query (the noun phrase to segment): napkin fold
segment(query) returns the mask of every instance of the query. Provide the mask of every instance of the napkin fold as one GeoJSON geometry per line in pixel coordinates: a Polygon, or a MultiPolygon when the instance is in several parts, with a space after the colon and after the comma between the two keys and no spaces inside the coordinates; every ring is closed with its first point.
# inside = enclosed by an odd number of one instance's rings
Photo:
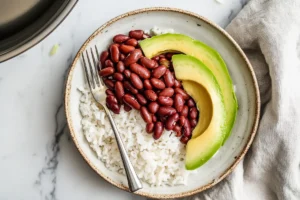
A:
{"type": "Polygon", "coordinates": [[[211,189],[186,199],[217,200],[274,200],[278,199],[291,200],[300,200],[300,103],[300,0],[251,0],[228,26],[226,29],[246,53],[255,71],[259,85],[262,103],[262,108],[261,119],[257,135],[252,146],[242,162],[237,167],[229,177],[211,189]]]}

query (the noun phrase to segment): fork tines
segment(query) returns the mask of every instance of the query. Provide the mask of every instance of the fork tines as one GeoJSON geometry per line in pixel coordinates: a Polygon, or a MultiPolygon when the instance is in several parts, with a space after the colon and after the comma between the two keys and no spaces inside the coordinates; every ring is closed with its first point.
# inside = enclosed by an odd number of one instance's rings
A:
{"type": "Polygon", "coordinates": [[[84,51],[82,54],[83,64],[87,80],[88,84],[91,89],[95,89],[96,87],[100,87],[101,85],[97,64],[98,64],[99,53],[96,44],[93,51],[93,49],[91,46],[90,50],[90,54],[88,50],[85,50],[85,54],[84,51]],[[92,60],[91,58],[92,56],[92,60]]]}

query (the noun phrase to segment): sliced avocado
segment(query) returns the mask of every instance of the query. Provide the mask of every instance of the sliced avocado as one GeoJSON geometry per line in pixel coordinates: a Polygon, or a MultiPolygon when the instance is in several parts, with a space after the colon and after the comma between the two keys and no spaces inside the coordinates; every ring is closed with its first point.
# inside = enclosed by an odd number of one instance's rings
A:
{"type": "MultiPolygon", "coordinates": [[[[213,107],[212,102],[210,96],[205,88],[197,83],[193,81],[184,80],[183,79],[182,84],[184,88],[188,93],[195,101],[197,107],[200,112],[200,116],[197,124],[193,131],[192,135],[201,135],[198,133],[202,133],[206,130],[210,123],[212,118],[213,112],[213,107]]],[[[184,74],[180,75],[176,78],[184,76],[184,74]]]]}
{"type": "MultiPolygon", "coordinates": [[[[223,144],[229,136],[233,127],[236,116],[238,106],[235,94],[233,89],[233,85],[225,63],[219,54],[215,50],[203,43],[185,35],[179,34],[162,34],[164,35],[155,36],[151,38],[143,40],[139,43],[146,57],[151,58],[159,54],[166,52],[170,52],[177,51],[193,56],[198,59],[211,70],[220,86],[224,99],[227,116],[226,129],[226,133],[223,144]]],[[[202,133],[198,132],[192,135],[193,138],[195,138],[202,133]]],[[[204,130],[203,126],[201,130],[204,130]]]]}
{"type": "MultiPolygon", "coordinates": [[[[185,163],[186,169],[191,170],[195,169],[207,162],[217,151],[222,145],[226,132],[226,112],[223,98],[220,87],[214,75],[203,63],[194,57],[181,54],[172,56],[173,65],[176,77],[182,81],[183,86],[187,93],[191,95],[194,99],[200,112],[200,119],[208,117],[209,124],[202,134],[195,138],[190,139],[186,148],[186,159],[185,163]]],[[[196,127],[193,131],[193,135],[199,129],[198,125],[202,122],[199,121],[196,127]]]]}

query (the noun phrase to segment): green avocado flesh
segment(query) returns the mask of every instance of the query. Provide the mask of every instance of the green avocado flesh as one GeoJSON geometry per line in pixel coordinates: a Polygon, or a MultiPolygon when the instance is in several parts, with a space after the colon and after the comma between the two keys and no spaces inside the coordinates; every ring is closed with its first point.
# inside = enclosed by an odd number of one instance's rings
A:
{"type": "MultiPolygon", "coordinates": [[[[222,145],[226,132],[226,112],[223,97],[221,93],[220,87],[213,73],[199,60],[191,56],[181,54],[179,55],[173,55],[172,60],[174,69],[177,79],[181,80],[184,88],[187,93],[191,95],[196,103],[198,108],[201,112],[200,117],[209,122],[207,127],[203,130],[202,134],[197,137],[190,139],[186,147],[186,159],[185,163],[186,169],[191,170],[198,168],[209,160],[217,151],[222,145]]],[[[197,131],[198,126],[201,122],[199,121],[193,132],[197,131]]]]}
{"type": "MultiPolygon", "coordinates": [[[[170,52],[177,51],[194,57],[201,61],[212,73],[215,77],[220,86],[222,95],[224,99],[226,114],[227,118],[226,119],[224,143],[229,136],[233,127],[236,116],[238,106],[235,94],[233,89],[233,85],[225,63],[219,54],[215,50],[203,43],[199,41],[195,40],[188,36],[180,34],[162,34],[164,35],[155,36],[151,38],[143,40],[139,43],[146,57],[151,58],[162,53],[166,52],[170,52]]],[[[192,138],[196,138],[203,133],[199,131],[197,132],[193,132],[192,138]]],[[[201,124],[204,126],[207,126],[207,124],[201,124]]],[[[199,130],[205,130],[203,127],[199,130]]],[[[175,72],[176,76],[179,74],[175,72]]],[[[191,72],[187,75],[190,76],[191,72]]]]}

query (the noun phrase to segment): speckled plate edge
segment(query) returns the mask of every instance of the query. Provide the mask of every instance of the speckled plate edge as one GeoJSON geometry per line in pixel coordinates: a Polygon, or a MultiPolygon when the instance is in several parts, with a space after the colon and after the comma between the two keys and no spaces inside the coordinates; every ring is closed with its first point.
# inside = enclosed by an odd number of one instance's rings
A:
{"type": "Polygon", "coordinates": [[[250,147],[256,134],[257,129],[259,121],[260,111],[260,99],[259,90],[257,82],[254,71],[248,59],[239,46],[229,34],[219,26],[203,17],[195,13],[179,9],[166,7],[151,7],[142,9],[134,10],[118,16],[109,21],[104,24],[93,33],[85,42],[79,50],[74,59],[69,70],[66,83],[65,96],[64,100],[65,106],[65,112],[70,133],[73,140],[78,150],[86,162],[90,165],[93,170],[108,182],[117,187],[128,192],[129,192],[129,188],[117,183],[113,181],[108,177],[97,169],[89,159],[85,155],[83,151],[80,147],[75,135],[70,113],[68,112],[69,108],[69,102],[71,86],[72,77],[75,65],[80,57],[81,53],[85,50],[90,41],[95,38],[99,34],[101,34],[102,30],[113,23],[123,18],[141,13],[154,11],[158,11],[175,12],[181,13],[197,18],[210,25],[220,32],[222,34],[227,37],[234,46],[244,60],[247,65],[250,74],[252,78],[252,82],[255,88],[255,97],[256,101],[255,103],[256,107],[255,112],[255,120],[252,126],[252,130],[247,142],[240,154],[234,162],[223,174],[213,181],[204,186],[198,188],[193,190],[176,194],[166,194],[160,195],[137,191],[136,194],[150,198],[166,199],[171,198],[175,198],[186,197],[203,191],[212,187],[224,179],[228,175],[230,174],[237,165],[243,158],[250,147]]]}

